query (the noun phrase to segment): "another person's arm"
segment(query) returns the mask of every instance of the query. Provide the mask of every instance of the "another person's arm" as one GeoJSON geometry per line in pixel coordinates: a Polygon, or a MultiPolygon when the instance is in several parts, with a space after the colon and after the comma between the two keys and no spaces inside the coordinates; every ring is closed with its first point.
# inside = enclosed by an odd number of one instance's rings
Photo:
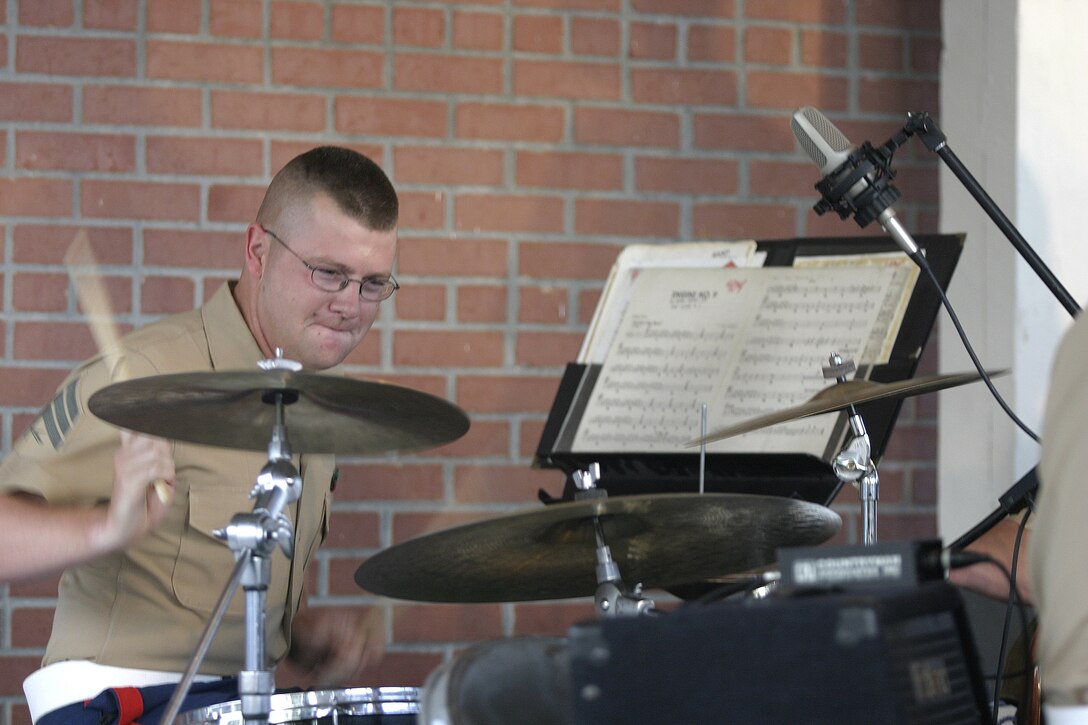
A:
{"type": "MultiPolygon", "coordinates": [[[[998,563],[985,562],[952,570],[949,574],[949,579],[952,583],[997,599],[1007,599],[1009,594],[1009,580],[1005,572],[1012,573],[1013,557],[1020,522],[1018,518],[1004,518],[969,546],[966,551],[986,555],[998,563]]],[[[1028,553],[1030,545],[1031,529],[1027,526],[1021,539],[1016,569],[1016,584],[1018,593],[1023,603],[1032,604],[1034,600],[1028,568],[1028,553]]]]}

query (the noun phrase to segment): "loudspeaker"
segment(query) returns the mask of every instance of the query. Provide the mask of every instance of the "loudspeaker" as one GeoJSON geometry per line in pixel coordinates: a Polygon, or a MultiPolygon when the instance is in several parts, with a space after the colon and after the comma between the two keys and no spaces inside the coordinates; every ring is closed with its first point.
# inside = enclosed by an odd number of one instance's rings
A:
{"type": "Polygon", "coordinates": [[[793,723],[838,725],[860,723],[945,725],[991,723],[973,642],[958,592],[944,581],[912,587],[844,593],[819,592],[726,602],[708,606],[686,606],[663,616],[582,624],[570,629],[568,643],[575,724],[628,723],[793,723]]]}

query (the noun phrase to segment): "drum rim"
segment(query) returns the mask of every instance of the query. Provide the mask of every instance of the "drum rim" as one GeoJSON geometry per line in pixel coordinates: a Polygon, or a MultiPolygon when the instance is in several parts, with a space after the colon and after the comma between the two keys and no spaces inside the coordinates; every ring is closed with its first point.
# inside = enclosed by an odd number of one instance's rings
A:
{"type": "MultiPolygon", "coordinates": [[[[395,715],[418,714],[420,687],[361,687],[307,690],[272,694],[269,723],[285,723],[327,717],[336,709],[346,715],[395,715]]],[[[177,721],[183,725],[202,725],[206,723],[232,722],[236,718],[241,722],[241,699],[234,699],[221,703],[182,712],[177,721]]]]}

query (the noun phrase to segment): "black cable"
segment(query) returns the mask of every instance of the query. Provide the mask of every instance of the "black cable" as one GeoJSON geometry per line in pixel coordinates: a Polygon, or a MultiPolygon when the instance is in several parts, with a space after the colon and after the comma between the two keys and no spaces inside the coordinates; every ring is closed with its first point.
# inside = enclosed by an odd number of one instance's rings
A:
{"type": "Polygon", "coordinates": [[[1002,409],[1013,422],[1033,440],[1038,443],[1040,440],[1038,435],[1032,430],[1015,414],[997,390],[988,374],[984,369],[973,348],[948,298],[921,251],[911,255],[912,260],[922,269],[926,272],[933,284],[973,364],[992,395],[1002,409]]]}

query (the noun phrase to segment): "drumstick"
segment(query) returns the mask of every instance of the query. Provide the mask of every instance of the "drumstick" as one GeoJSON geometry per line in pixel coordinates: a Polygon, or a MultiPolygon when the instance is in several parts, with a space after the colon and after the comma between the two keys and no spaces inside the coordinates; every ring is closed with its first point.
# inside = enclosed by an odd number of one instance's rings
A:
{"type": "MultiPolygon", "coordinates": [[[[117,348],[120,336],[102,277],[85,229],[79,229],[64,256],[64,261],[75,286],[77,297],[88,318],[88,323],[98,351],[104,355],[117,348]]],[[[168,504],[171,496],[170,486],[165,479],[159,478],[152,481],[156,494],[163,504],[168,504]]],[[[128,380],[129,376],[123,355],[119,359],[116,374],[118,381],[128,380]]]]}

